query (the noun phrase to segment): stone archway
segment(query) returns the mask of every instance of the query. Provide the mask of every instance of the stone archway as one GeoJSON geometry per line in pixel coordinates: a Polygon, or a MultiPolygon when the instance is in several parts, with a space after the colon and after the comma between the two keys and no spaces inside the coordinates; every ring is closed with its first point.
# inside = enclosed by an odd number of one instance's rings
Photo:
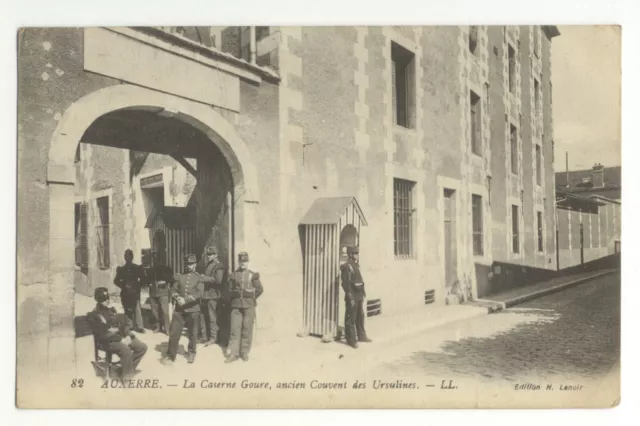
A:
{"type": "Polygon", "coordinates": [[[221,151],[231,170],[233,182],[234,212],[233,235],[235,251],[240,251],[253,245],[252,237],[258,235],[255,210],[259,202],[258,177],[248,149],[231,124],[209,106],[140,87],[123,84],[102,89],[80,98],[66,110],[53,134],[49,150],[47,170],[47,180],[49,191],[49,257],[48,261],[50,306],[50,327],[49,347],[54,346],[59,348],[56,354],[49,354],[49,371],[62,370],[70,363],[75,363],[75,348],[73,327],[74,309],[74,284],[73,275],[74,231],[73,220],[75,172],[73,165],[76,148],[87,128],[96,120],[107,113],[122,109],[140,109],[151,108],[163,110],[161,114],[176,118],[198,129],[221,151]]]}

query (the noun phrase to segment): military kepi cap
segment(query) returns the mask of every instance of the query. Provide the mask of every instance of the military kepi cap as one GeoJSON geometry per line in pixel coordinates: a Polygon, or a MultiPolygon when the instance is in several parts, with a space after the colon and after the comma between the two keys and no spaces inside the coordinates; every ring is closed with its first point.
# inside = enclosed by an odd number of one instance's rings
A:
{"type": "Polygon", "coordinates": [[[347,253],[350,254],[358,254],[359,252],[359,247],[355,246],[349,246],[347,249],[347,253]]]}
{"type": "Polygon", "coordinates": [[[192,264],[197,263],[197,259],[195,254],[187,254],[184,259],[185,259],[186,264],[192,264]]]}
{"type": "Polygon", "coordinates": [[[108,300],[109,299],[109,295],[108,290],[106,287],[99,287],[95,289],[94,294],[94,299],[98,302],[104,302],[108,300]]]}
{"type": "Polygon", "coordinates": [[[247,252],[243,251],[238,254],[238,260],[241,262],[248,262],[249,260],[249,256],[247,252]]]}
{"type": "Polygon", "coordinates": [[[206,253],[208,256],[211,255],[217,255],[217,250],[212,246],[208,246],[206,249],[206,253]]]}

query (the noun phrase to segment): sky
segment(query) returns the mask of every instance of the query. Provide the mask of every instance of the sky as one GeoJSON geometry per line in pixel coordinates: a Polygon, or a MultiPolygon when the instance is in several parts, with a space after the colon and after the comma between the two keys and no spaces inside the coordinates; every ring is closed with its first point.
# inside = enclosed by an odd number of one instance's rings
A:
{"type": "Polygon", "coordinates": [[[616,166],[621,164],[620,126],[621,42],[619,27],[609,26],[559,26],[560,35],[552,40],[552,67],[554,138],[555,146],[555,171],[565,171],[565,151],[569,153],[569,170],[588,169],[598,161],[605,166],[616,166]]]}

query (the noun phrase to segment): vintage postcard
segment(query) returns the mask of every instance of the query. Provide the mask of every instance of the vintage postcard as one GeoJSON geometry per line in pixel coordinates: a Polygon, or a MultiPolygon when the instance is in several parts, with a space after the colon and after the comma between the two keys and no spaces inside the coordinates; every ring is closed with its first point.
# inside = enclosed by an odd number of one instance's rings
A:
{"type": "Polygon", "coordinates": [[[611,407],[620,400],[621,137],[620,132],[621,30],[616,26],[464,26],[314,27],[137,27],[21,28],[18,33],[17,407],[24,408],[531,408],[611,407]]]}

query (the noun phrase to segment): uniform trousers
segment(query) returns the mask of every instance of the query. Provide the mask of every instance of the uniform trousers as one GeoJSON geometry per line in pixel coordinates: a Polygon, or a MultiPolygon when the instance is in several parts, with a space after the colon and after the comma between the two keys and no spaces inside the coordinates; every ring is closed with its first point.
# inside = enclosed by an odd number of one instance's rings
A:
{"type": "Polygon", "coordinates": [[[173,317],[171,322],[169,340],[167,353],[168,357],[175,360],[177,355],[179,342],[185,324],[187,328],[187,335],[189,339],[188,349],[188,353],[192,355],[196,354],[197,341],[198,335],[198,328],[200,312],[184,312],[177,310],[173,312],[173,317]]]}
{"type": "Polygon", "coordinates": [[[218,331],[219,329],[217,317],[217,311],[218,299],[203,299],[201,306],[200,331],[201,332],[200,336],[204,339],[218,340],[218,331]]]}
{"type": "Polygon", "coordinates": [[[168,295],[163,295],[161,296],[153,296],[149,298],[150,306],[154,324],[154,328],[163,329],[167,334],[169,331],[170,320],[169,311],[169,300],[168,295]]]}
{"type": "Polygon", "coordinates": [[[253,336],[253,329],[255,318],[255,307],[240,308],[232,307],[231,309],[230,328],[230,339],[228,349],[228,356],[237,356],[248,355],[251,348],[253,336]]]}
{"type": "Polygon", "coordinates": [[[127,378],[132,376],[136,368],[147,351],[147,345],[137,338],[133,338],[128,346],[122,342],[109,342],[107,348],[119,357],[122,370],[123,378],[127,378]]]}
{"type": "Polygon", "coordinates": [[[134,329],[143,329],[144,327],[142,315],[141,306],[139,298],[137,299],[122,299],[123,307],[128,320],[129,325],[134,329]]]}
{"type": "Polygon", "coordinates": [[[348,344],[352,345],[359,341],[367,339],[366,332],[364,326],[364,319],[365,315],[364,310],[364,300],[355,300],[352,305],[348,300],[346,300],[345,319],[345,336],[348,344]]]}

